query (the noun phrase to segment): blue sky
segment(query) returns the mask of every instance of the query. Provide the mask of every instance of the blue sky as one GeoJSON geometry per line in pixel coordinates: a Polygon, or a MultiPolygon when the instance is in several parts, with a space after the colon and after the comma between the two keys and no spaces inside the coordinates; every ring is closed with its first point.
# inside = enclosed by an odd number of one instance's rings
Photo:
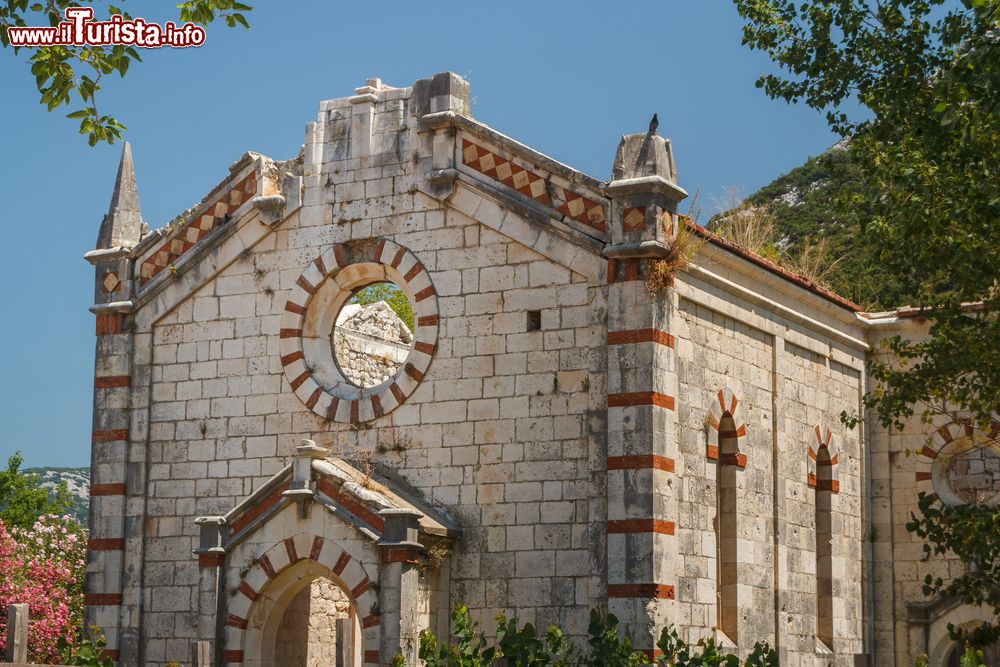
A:
{"type": "MultiPolygon", "coordinates": [[[[200,199],[246,149],[281,159],[296,155],[320,100],[348,96],[370,76],[399,87],[439,71],[452,70],[470,79],[474,116],[506,134],[595,177],[607,178],[620,134],[644,130],[653,112],[659,113],[659,133],[672,139],[682,187],[693,193],[700,188],[704,222],[728,186],[751,192],[835,143],[820,114],[770,100],[753,86],[756,77],[772,68],[766,57],[741,47],[741,22],[730,0],[668,0],[620,3],[561,2],[464,2],[396,3],[271,2],[250,12],[251,31],[211,25],[203,48],[147,51],[124,79],[111,79],[99,99],[99,110],[124,120],[133,149],[144,218],[155,229],[200,199]]],[[[0,275],[6,288],[5,326],[0,327],[0,459],[20,449],[31,466],[89,465],[94,328],[91,306],[93,271],[81,256],[92,248],[110,197],[121,146],[89,147],[63,111],[49,114],[40,106],[24,53],[0,52],[0,84],[4,133],[0,177],[5,237],[0,247],[0,275]]],[[[130,3],[130,13],[158,23],[177,18],[169,3],[130,3]]]]}

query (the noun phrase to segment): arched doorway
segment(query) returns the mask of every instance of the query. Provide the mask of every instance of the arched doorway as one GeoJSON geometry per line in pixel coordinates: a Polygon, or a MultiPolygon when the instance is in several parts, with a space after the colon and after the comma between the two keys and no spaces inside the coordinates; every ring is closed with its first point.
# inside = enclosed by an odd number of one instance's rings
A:
{"type": "Polygon", "coordinates": [[[302,580],[305,584],[292,598],[285,609],[274,636],[275,647],[274,656],[280,656],[281,664],[290,667],[312,667],[343,666],[356,664],[354,647],[356,643],[353,630],[354,616],[349,596],[339,585],[325,577],[318,577],[310,581],[302,580]]]}
{"type": "Polygon", "coordinates": [[[279,573],[262,592],[261,598],[253,605],[247,629],[246,644],[249,651],[247,664],[270,665],[280,664],[285,667],[353,667],[362,665],[361,626],[356,603],[343,581],[326,566],[311,560],[301,560],[279,573]]]}
{"type": "Polygon", "coordinates": [[[254,558],[251,566],[238,572],[238,578],[230,584],[233,593],[228,599],[225,620],[223,662],[240,663],[245,667],[270,667],[276,665],[342,665],[346,667],[381,664],[380,653],[381,634],[376,590],[364,564],[333,541],[306,532],[284,539],[254,558]],[[329,639],[342,648],[340,657],[332,661],[326,659],[331,653],[329,639]]]}

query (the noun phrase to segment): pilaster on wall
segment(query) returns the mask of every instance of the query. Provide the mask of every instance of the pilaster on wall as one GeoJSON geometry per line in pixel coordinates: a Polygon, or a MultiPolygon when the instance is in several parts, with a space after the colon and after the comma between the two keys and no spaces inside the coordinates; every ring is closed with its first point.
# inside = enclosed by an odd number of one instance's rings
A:
{"type": "MultiPolygon", "coordinates": [[[[673,337],[667,332],[666,299],[650,293],[640,278],[623,278],[617,270],[609,286],[608,351],[608,508],[607,543],[608,575],[607,590],[609,610],[617,616],[638,649],[652,651],[659,628],[676,618],[675,595],[677,552],[675,529],[676,508],[674,470],[677,453],[677,420],[673,405],[677,387],[673,356],[673,337]]],[[[638,276],[639,270],[626,273],[638,276]]]]}
{"type": "Polygon", "coordinates": [[[84,604],[86,624],[99,626],[108,640],[106,654],[118,660],[122,643],[120,621],[123,598],[122,576],[125,551],[125,529],[128,447],[131,423],[129,406],[132,387],[132,339],[131,326],[132,262],[129,257],[131,248],[137,243],[142,232],[142,224],[130,147],[125,143],[109,211],[101,225],[96,249],[84,256],[95,268],[94,306],[90,309],[96,316],[96,329],[89,532],[84,604]]]}
{"type": "Polygon", "coordinates": [[[669,327],[672,300],[666,285],[646,286],[647,273],[656,260],[668,254],[677,229],[673,223],[677,203],[686,194],[674,184],[675,175],[669,142],[657,136],[654,123],[647,134],[623,136],[617,155],[613,181],[607,188],[612,199],[610,236],[613,242],[603,252],[608,257],[609,309],[608,322],[607,583],[608,608],[619,620],[636,647],[652,656],[660,628],[678,618],[675,590],[679,560],[674,521],[677,515],[676,488],[674,470],[678,452],[678,422],[674,404],[678,384],[674,356],[674,340],[669,327]]]}

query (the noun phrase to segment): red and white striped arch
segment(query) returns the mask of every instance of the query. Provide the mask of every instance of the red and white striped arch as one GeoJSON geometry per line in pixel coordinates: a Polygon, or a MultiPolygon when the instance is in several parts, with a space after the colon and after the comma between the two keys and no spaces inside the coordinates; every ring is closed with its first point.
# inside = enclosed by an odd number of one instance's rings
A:
{"type": "Polygon", "coordinates": [[[839,449],[832,431],[827,427],[821,424],[814,425],[812,436],[812,442],[808,448],[807,465],[807,482],[810,487],[817,487],[818,453],[821,447],[826,447],[830,457],[829,469],[823,477],[820,486],[823,491],[824,487],[835,492],[839,492],[839,481],[837,474],[839,459],[839,449]]]}
{"type": "Polygon", "coordinates": [[[293,391],[311,411],[331,421],[357,424],[379,418],[404,403],[427,373],[437,346],[439,315],[437,295],[429,274],[415,255],[408,249],[387,239],[378,239],[334,245],[311,262],[301,274],[287,299],[281,325],[279,350],[285,375],[293,391]],[[414,346],[395,376],[375,387],[361,388],[349,382],[340,371],[333,357],[330,338],[339,310],[359,288],[382,281],[392,282],[399,286],[409,299],[414,311],[414,346]]]}
{"type": "Polygon", "coordinates": [[[259,655],[267,631],[266,622],[272,618],[271,609],[285,598],[290,590],[297,593],[303,577],[326,577],[341,587],[348,596],[361,630],[363,665],[380,665],[380,646],[381,632],[376,589],[377,580],[372,579],[362,563],[333,541],[310,533],[300,533],[271,545],[240,577],[238,586],[228,598],[224,626],[224,644],[221,661],[222,665],[244,665],[259,667],[268,662],[267,656],[259,655]]]}
{"type": "MultiPolygon", "coordinates": [[[[728,388],[722,388],[717,391],[711,402],[708,418],[708,425],[722,437],[736,438],[738,452],[733,462],[745,467],[746,457],[742,450],[746,431],[741,404],[733,391],[728,388]],[[731,431],[721,432],[720,426],[726,414],[732,418],[734,427],[731,431]]],[[[708,442],[707,447],[707,457],[714,460],[719,458],[718,445],[708,442]]]]}
{"type": "MultiPolygon", "coordinates": [[[[1000,422],[993,422],[988,430],[980,430],[968,419],[940,426],[916,454],[916,470],[915,474],[916,490],[931,495],[937,495],[946,503],[954,505],[964,504],[959,498],[950,492],[947,480],[947,465],[945,460],[981,443],[997,443],[1000,438],[1000,422]]],[[[989,504],[994,505],[1000,502],[1000,496],[995,496],[989,504]]]]}

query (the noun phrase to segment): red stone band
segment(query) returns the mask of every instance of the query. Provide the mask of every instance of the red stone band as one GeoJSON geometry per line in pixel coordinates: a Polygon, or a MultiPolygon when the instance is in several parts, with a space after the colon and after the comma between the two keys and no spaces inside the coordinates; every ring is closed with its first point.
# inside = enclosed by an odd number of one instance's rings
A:
{"type": "Polygon", "coordinates": [[[360,583],[351,590],[351,594],[355,599],[359,597],[363,594],[369,589],[370,585],[369,579],[366,576],[360,583]]]}
{"type": "Polygon", "coordinates": [[[97,551],[107,551],[124,550],[124,538],[92,538],[87,540],[87,546],[88,550],[97,551]]]}
{"type": "Polygon", "coordinates": [[[674,398],[670,396],[651,391],[647,392],[617,393],[608,395],[608,407],[629,407],[653,405],[667,409],[674,410],[674,398]]]}
{"type": "Polygon", "coordinates": [[[336,502],[380,532],[384,531],[384,520],[379,516],[355,500],[343,494],[329,482],[323,478],[317,481],[317,489],[332,500],[336,502]]]}
{"type": "Polygon", "coordinates": [[[673,473],[675,469],[675,461],[670,458],[657,455],[633,455],[629,456],[620,456],[608,457],[607,462],[607,470],[650,469],[651,468],[673,473]]]}
{"type": "Polygon", "coordinates": [[[241,581],[237,589],[237,590],[245,596],[252,601],[256,601],[259,597],[259,593],[255,590],[245,581],[241,581]]]}
{"type": "Polygon", "coordinates": [[[129,438],[129,433],[128,429],[116,429],[112,430],[96,430],[92,432],[92,444],[107,442],[122,441],[127,441],[129,438]]]}
{"type": "Polygon", "coordinates": [[[314,561],[318,561],[321,552],[325,542],[324,538],[320,536],[315,536],[311,548],[309,558],[314,561]]]}
{"type": "Polygon", "coordinates": [[[114,376],[94,377],[94,388],[97,389],[116,388],[129,387],[131,383],[131,377],[127,375],[122,375],[118,376],[114,376]]]}
{"type": "Polygon", "coordinates": [[[84,606],[112,606],[122,604],[122,595],[117,593],[99,593],[95,594],[84,594],[84,606]]]}
{"type": "Polygon", "coordinates": [[[241,629],[246,629],[248,624],[247,619],[237,616],[233,614],[229,614],[226,619],[225,624],[226,626],[235,627],[241,629]]]}
{"type": "Polygon", "coordinates": [[[666,535],[675,535],[675,523],[668,521],[664,521],[656,519],[626,519],[624,520],[609,520],[607,528],[609,534],[656,533],[666,535]]]}
{"type": "Polygon", "coordinates": [[[98,336],[119,334],[124,332],[124,316],[119,314],[103,314],[96,316],[96,335],[98,336]]]}
{"type": "Polygon", "coordinates": [[[242,664],[244,661],[243,650],[225,650],[221,652],[221,663],[242,664]]]}
{"type": "Polygon", "coordinates": [[[215,568],[222,567],[225,562],[225,554],[217,553],[203,553],[198,555],[198,564],[200,568],[215,568]]]}
{"type": "Polygon", "coordinates": [[[341,575],[343,571],[351,560],[350,555],[346,552],[342,552],[340,556],[335,564],[332,571],[338,575],[341,575]]]}
{"type": "Polygon", "coordinates": [[[283,541],[285,547],[288,558],[290,563],[296,563],[299,559],[296,549],[295,543],[293,538],[287,538],[283,541]]]}
{"type": "Polygon", "coordinates": [[[614,345],[631,344],[651,342],[660,344],[673,349],[675,345],[675,337],[663,331],[651,328],[644,329],[608,332],[608,345],[614,345]]]}
{"type": "Polygon", "coordinates": [[[393,563],[397,562],[415,564],[419,563],[419,554],[415,548],[399,547],[401,548],[390,548],[385,550],[383,554],[383,562],[388,563],[393,563]]]}
{"type": "Polygon", "coordinates": [[[127,492],[126,484],[122,483],[113,483],[109,484],[92,484],[90,487],[90,497],[103,496],[124,496],[127,492]]]}
{"type": "Polygon", "coordinates": [[[244,514],[237,519],[230,528],[229,533],[230,537],[236,534],[254,520],[276,504],[282,499],[282,494],[288,487],[288,482],[286,481],[265,498],[255,507],[244,514]]]}

